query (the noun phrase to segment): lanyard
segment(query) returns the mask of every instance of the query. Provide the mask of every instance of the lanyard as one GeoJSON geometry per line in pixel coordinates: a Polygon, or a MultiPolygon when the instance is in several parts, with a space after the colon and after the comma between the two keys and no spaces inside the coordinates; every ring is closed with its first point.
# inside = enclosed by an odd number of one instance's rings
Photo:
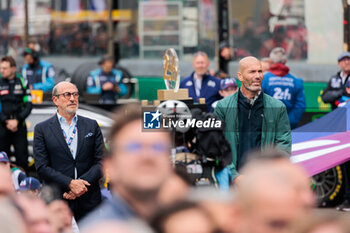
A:
{"type": "Polygon", "coordinates": [[[71,145],[77,131],[77,124],[75,124],[75,127],[74,127],[72,136],[68,139],[68,142],[67,140],[67,136],[64,130],[62,129],[63,134],[69,148],[70,148],[71,145]]]}
{"type": "Polygon", "coordinates": [[[203,80],[198,80],[197,77],[197,76],[195,73],[193,76],[193,80],[195,92],[196,97],[199,98],[200,96],[201,89],[203,84],[203,80]],[[198,82],[200,81],[201,83],[201,84],[199,87],[198,82]]]}

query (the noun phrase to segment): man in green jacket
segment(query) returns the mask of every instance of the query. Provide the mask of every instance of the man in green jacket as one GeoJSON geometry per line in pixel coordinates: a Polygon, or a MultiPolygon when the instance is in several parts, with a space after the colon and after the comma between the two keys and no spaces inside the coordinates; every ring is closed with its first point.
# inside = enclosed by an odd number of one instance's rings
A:
{"type": "Polygon", "coordinates": [[[247,158],[247,154],[255,149],[264,150],[268,148],[275,147],[287,152],[287,154],[291,154],[291,130],[285,105],[280,101],[265,94],[261,91],[261,85],[263,77],[262,67],[260,61],[254,57],[250,56],[242,59],[239,63],[239,71],[237,72],[238,78],[242,84],[240,89],[232,95],[219,101],[214,112],[225,124],[225,134],[231,146],[233,157],[233,163],[229,166],[235,183],[237,183],[243,176],[238,173],[239,169],[243,166],[244,162],[247,158]]]}

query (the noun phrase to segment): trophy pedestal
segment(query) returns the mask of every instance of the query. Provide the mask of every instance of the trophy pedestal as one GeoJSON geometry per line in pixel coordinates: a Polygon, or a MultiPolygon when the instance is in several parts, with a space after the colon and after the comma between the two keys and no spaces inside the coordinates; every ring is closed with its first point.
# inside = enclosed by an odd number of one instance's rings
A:
{"type": "Polygon", "coordinates": [[[191,99],[188,95],[188,89],[178,89],[178,90],[176,93],[174,90],[170,89],[171,90],[158,90],[157,93],[158,100],[162,101],[165,100],[184,100],[191,99]]]}

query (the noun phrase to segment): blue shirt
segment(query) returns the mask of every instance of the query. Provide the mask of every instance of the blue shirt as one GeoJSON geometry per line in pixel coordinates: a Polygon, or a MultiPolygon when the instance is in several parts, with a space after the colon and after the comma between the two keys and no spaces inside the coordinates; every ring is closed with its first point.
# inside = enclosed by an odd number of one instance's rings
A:
{"type": "Polygon", "coordinates": [[[217,78],[208,74],[203,75],[202,77],[202,81],[200,87],[198,86],[199,82],[196,82],[195,78],[194,77],[194,71],[191,75],[183,79],[180,84],[180,88],[187,88],[189,93],[189,97],[193,98],[194,103],[198,103],[199,98],[205,98],[206,103],[208,107],[208,112],[211,112],[213,110],[211,106],[213,102],[222,98],[219,93],[220,87],[220,80],[217,78]],[[199,95],[197,95],[197,92],[199,92],[199,95]]]}
{"type": "MultiPolygon", "coordinates": [[[[78,139],[78,133],[77,129],[75,134],[73,134],[73,133],[75,126],[76,128],[77,120],[78,120],[77,115],[74,116],[70,126],[64,117],[62,117],[57,111],[57,115],[59,122],[60,126],[63,132],[62,132],[65,137],[66,142],[73,157],[75,159],[77,151],[78,139]],[[74,137],[70,146],[68,146],[68,142],[71,137],[74,137]]],[[[77,171],[75,167],[75,178],[77,178],[77,171]]]]}
{"type": "Polygon", "coordinates": [[[102,204],[84,218],[81,223],[82,229],[87,229],[89,226],[110,220],[124,221],[132,219],[137,219],[139,218],[129,204],[128,204],[122,199],[116,195],[113,194],[111,199],[106,200],[102,202],[102,204]]]}

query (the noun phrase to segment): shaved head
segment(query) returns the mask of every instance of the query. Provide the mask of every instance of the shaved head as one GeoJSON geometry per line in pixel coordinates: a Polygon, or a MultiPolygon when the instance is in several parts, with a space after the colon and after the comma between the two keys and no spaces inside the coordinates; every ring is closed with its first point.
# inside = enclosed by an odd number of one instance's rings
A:
{"type": "Polygon", "coordinates": [[[240,60],[239,65],[239,69],[237,73],[238,78],[242,83],[241,90],[243,94],[246,98],[250,99],[258,95],[261,90],[261,85],[263,77],[263,74],[261,62],[256,58],[252,56],[248,56],[240,60]]]}
{"type": "Polygon", "coordinates": [[[248,67],[252,64],[256,63],[260,63],[260,62],[257,58],[252,56],[250,56],[242,58],[239,62],[239,66],[238,69],[240,73],[241,71],[241,73],[248,67]]]}

